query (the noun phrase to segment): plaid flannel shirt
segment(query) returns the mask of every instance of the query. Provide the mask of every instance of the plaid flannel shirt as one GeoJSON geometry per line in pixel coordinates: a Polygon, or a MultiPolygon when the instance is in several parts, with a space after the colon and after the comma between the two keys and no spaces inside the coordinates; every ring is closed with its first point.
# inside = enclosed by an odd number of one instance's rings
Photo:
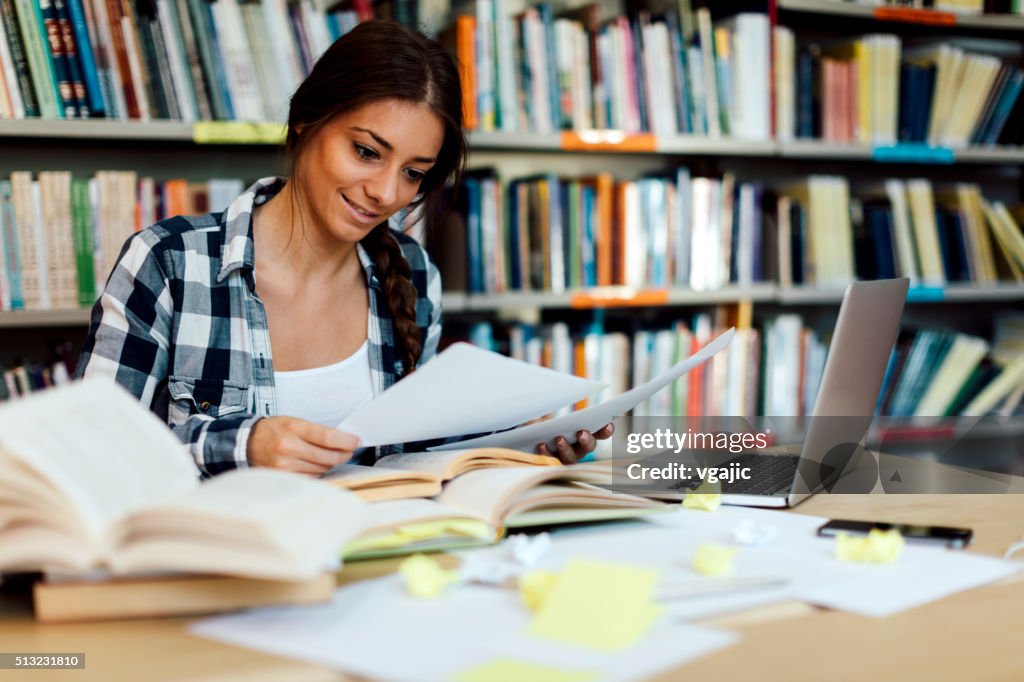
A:
{"type": "MultiPolygon", "coordinates": [[[[247,465],[247,439],[257,419],[278,414],[266,311],[255,290],[252,210],[272,197],[285,185],[281,177],[258,180],[222,213],[166,219],[129,237],[94,309],[77,376],[109,375],[162,417],[189,448],[204,477],[247,465]]],[[[401,378],[402,363],[396,346],[391,315],[373,262],[360,243],[356,249],[369,286],[370,320],[368,327],[369,355],[374,396],[378,395],[401,378]]],[[[412,238],[395,231],[418,293],[416,319],[424,343],[420,365],[436,354],[441,331],[441,283],[439,273],[421,246],[412,238]]],[[[376,456],[401,451],[401,445],[377,449],[376,456]]]]}

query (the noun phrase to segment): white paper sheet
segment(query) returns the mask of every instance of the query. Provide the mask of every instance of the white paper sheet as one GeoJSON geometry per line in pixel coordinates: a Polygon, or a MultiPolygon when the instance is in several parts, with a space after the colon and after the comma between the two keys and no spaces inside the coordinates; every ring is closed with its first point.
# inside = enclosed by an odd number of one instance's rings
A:
{"type": "Polygon", "coordinates": [[[604,384],[523,362],[465,343],[455,343],[417,370],[347,417],[337,428],[358,435],[365,446],[401,443],[505,429],[545,415],[600,391],[604,384]]]}
{"type": "Polygon", "coordinates": [[[502,658],[572,670],[599,671],[606,680],[643,679],[738,641],[731,633],[661,619],[645,639],[621,652],[604,652],[543,639],[524,633],[532,616],[521,604],[515,590],[471,585],[454,586],[437,599],[409,598],[399,577],[394,575],[341,588],[329,604],[310,607],[279,607],[208,619],[191,627],[192,633],[245,647],[300,659],[377,679],[398,680],[446,680],[468,668],[502,658]]]}
{"type": "MultiPolygon", "coordinates": [[[[700,619],[777,601],[793,599],[869,616],[883,617],[1012,575],[1024,568],[1023,564],[931,546],[907,545],[897,562],[887,565],[857,564],[840,561],[834,555],[835,539],[816,537],[815,531],[827,518],[754,508],[723,508],[715,512],[681,509],[676,513],[648,515],[626,526],[553,531],[551,547],[538,562],[538,569],[558,570],[569,557],[622,562],[639,561],[662,570],[664,578],[678,581],[702,578],[690,567],[694,552],[701,542],[738,547],[732,577],[760,577],[787,578],[787,587],[665,602],[668,612],[679,618],[700,619]],[[744,518],[779,529],[771,543],[762,547],[737,546],[733,540],[732,529],[744,518]]],[[[473,551],[484,552],[500,551],[487,548],[473,551]]]]}
{"type": "Polygon", "coordinates": [[[595,431],[628,412],[641,402],[709,359],[729,345],[735,330],[729,329],[692,356],[674,366],[654,379],[599,404],[555,418],[502,432],[459,442],[432,447],[431,450],[465,449],[483,447],[502,447],[532,451],[538,443],[551,443],[559,436],[563,436],[570,442],[576,442],[576,433],[581,430],[595,431]]]}

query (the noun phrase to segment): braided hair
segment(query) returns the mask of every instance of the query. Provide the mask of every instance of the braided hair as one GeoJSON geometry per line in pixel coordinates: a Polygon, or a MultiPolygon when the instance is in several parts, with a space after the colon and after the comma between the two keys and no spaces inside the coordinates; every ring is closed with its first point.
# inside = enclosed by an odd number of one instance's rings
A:
{"type": "MultiPolygon", "coordinates": [[[[466,142],[462,131],[463,107],[458,67],[455,58],[436,42],[393,21],[371,20],[359,24],[327,49],[291,98],[285,150],[289,160],[290,176],[294,179],[303,145],[320,128],[339,115],[382,100],[394,100],[427,106],[444,126],[444,141],[433,166],[424,176],[411,207],[426,204],[428,218],[435,211],[447,182],[458,184],[466,164],[466,142]]],[[[417,292],[411,278],[411,270],[397,239],[385,222],[374,228],[361,242],[373,261],[387,301],[406,374],[414,370],[421,356],[423,343],[415,315],[417,292]]]]}

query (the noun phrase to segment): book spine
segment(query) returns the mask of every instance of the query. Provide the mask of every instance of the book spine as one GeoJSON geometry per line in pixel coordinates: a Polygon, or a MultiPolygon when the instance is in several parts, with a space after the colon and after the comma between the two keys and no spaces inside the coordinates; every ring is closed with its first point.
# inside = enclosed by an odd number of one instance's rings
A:
{"type": "Polygon", "coordinates": [[[91,114],[90,102],[80,56],[80,49],[76,41],[75,32],[68,4],[69,0],[52,0],[56,14],[61,41],[69,78],[79,118],[89,118],[91,114]]]}
{"type": "Polygon", "coordinates": [[[38,99],[41,116],[45,118],[61,118],[63,113],[59,105],[60,101],[52,60],[48,48],[44,43],[44,25],[40,7],[31,0],[14,0],[17,18],[24,46],[34,91],[38,99]]]}
{"type": "Polygon", "coordinates": [[[79,108],[73,85],[68,55],[64,42],[58,14],[54,0],[38,0],[39,8],[42,16],[44,29],[48,45],[60,103],[62,105],[64,118],[72,119],[79,118],[79,108]]]}
{"type": "Polygon", "coordinates": [[[40,115],[38,101],[36,97],[32,83],[29,66],[20,34],[13,0],[0,0],[0,17],[10,57],[10,72],[7,76],[8,89],[17,90],[20,97],[22,116],[34,117],[40,115]]]}
{"type": "Polygon", "coordinates": [[[82,0],[55,0],[59,13],[65,8],[67,13],[67,24],[72,35],[64,39],[66,43],[74,46],[76,60],[80,68],[82,95],[81,99],[86,102],[88,114],[92,116],[103,116],[106,112],[104,91],[100,84],[99,72],[94,55],[93,41],[90,37],[88,24],[82,0]]]}

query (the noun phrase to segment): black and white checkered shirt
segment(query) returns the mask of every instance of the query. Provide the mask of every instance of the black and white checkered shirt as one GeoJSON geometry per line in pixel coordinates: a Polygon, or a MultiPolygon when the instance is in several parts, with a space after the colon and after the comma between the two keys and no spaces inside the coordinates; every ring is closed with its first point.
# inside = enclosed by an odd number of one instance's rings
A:
{"type": "MultiPolygon", "coordinates": [[[[252,214],[254,207],[266,202],[285,185],[281,177],[258,180],[222,213],[166,219],[135,234],[126,242],[102,294],[93,308],[89,333],[78,368],[78,376],[111,376],[163,418],[190,449],[201,472],[206,476],[247,465],[246,446],[250,430],[260,417],[277,415],[274,376],[266,312],[255,291],[252,214]]],[[[368,326],[370,369],[375,397],[400,378],[402,369],[389,308],[373,262],[361,245],[356,248],[369,285],[370,320],[368,326]]],[[[395,232],[418,292],[416,316],[424,344],[420,365],[436,354],[441,332],[441,283],[439,273],[421,246],[411,237],[395,232]]],[[[399,450],[399,445],[377,451],[378,456],[399,450]]]]}

